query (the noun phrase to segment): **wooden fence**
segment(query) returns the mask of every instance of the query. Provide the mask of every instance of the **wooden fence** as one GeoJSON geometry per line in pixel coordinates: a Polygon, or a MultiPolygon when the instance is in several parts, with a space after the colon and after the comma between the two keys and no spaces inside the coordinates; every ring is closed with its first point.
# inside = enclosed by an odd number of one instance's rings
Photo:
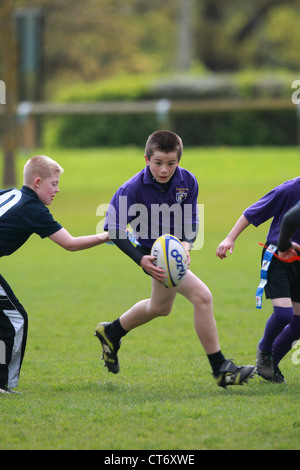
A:
{"type": "MultiPolygon", "coordinates": [[[[269,99],[232,99],[198,100],[170,100],[166,99],[154,100],[82,103],[27,102],[19,103],[16,113],[18,118],[19,126],[20,144],[22,148],[29,150],[36,148],[38,144],[37,121],[42,116],[117,114],[132,114],[151,113],[156,115],[159,127],[167,127],[168,119],[171,113],[173,114],[185,112],[194,113],[209,113],[265,110],[269,111],[276,110],[288,110],[295,109],[295,114],[300,118],[298,111],[298,107],[289,98],[277,98],[269,99]]],[[[300,143],[300,119],[298,119],[299,141],[300,143]]],[[[3,105],[0,108],[0,114],[4,112],[3,105]]]]}

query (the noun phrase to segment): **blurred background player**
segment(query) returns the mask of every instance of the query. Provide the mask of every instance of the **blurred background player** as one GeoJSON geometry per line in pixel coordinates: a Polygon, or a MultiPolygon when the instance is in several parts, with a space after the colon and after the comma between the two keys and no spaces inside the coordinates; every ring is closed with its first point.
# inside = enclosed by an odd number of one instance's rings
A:
{"type": "MultiPolygon", "coordinates": [[[[278,240],[278,254],[281,258],[293,263],[299,262],[300,245],[292,241],[292,238],[295,233],[300,227],[300,200],[295,206],[286,213],[282,220],[278,240]]],[[[275,340],[273,348],[273,365],[276,371],[280,362],[286,354],[290,351],[293,346],[293,343],[300,338],[300,331],[294,323],[298,321],[298,317],[295,317],[282,331],[275,340]]]]}
{"type": "MultiPolygon", "coordinates": [[[[279,368],[278,337],[287,324],[292,331],[295,338],[300,337],[300,262],[287,263],[274,256],[278,249],[278,241],[280,226],[284,216],[300,199],[300,178],[298,177],[276,187],[245,210],[228,235],[220,244],[217,249],[216,254],[221,260],[227,257],[227,251],[232,254],[236,240],[243,230],[251,224],[256,227],[273,217],[267,237],[266,245],[263,249],[262,258],[262,271],[265,276],[261,281],[256,293],[257,307],[261,308],[261,297],[264,290],[267,299],[271,299],[273,306],[273,312],[266,322],[264,334],[257,347],[257,373],[266,380],[279,383],[286,382],[279,368]],[[274,362],[274,350],[276,346],[276,361],[274,362]]],[[[300,244],[300,232],[298,228],[293,235],[292,240],[296,243],[300,244]]]]}

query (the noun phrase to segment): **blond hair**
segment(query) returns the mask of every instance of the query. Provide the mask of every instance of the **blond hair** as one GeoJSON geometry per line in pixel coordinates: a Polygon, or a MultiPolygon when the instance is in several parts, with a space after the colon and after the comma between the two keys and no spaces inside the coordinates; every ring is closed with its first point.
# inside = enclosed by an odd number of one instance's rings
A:
{"type": "Polygon", "coordinates": [[[63,168],[55,161],[49,157],[44,155],[38,155],[29,159],[26,163],[24,167],[23,178],[25,186],[31,186],[35,178],[40,177],[41,179],[45,179],[56,174],[59,175],[63,173],[63,168]]]}

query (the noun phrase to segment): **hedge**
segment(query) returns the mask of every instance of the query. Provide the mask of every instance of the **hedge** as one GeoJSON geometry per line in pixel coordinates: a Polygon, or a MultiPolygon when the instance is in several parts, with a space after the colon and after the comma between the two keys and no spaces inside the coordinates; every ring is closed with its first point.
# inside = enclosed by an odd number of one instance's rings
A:
{"type": "MultiPolygon", "coordinates": [[[[134,77],[126,76],[91,84],[76,84],[58,92],[54,100],[65,102],[94,102],[114,100],[177,99],[207,100],[255,98],[290,98],[292,93],[291,84],[297,78],[283,73],[275,75],[265,74],[259,75],[253,72],[244,72],[234,76],[228,75],[221,75],[160,78],[138,76],[134,77]]],[[[297,127],[296,110],[290,110],[262,111],[242,111],[199,113],[170,113],[168,127],[181,135],[186,146],[205,145],[297,145],[297,127]]],[[[131,145],[144,146],[147,136],[159,127],[156,114],[144,114],[69,116],[48,119],[45,128],[44,139],[47,144],[65,147],[86,147],[131,145]]]]}

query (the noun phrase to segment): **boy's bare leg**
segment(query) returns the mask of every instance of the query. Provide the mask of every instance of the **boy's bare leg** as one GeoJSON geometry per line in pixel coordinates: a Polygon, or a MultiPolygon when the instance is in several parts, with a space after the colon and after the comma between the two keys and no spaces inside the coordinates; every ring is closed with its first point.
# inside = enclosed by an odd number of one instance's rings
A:
{"type": "Polygon", "coordinates": [[[206,285],[196,276],[189,270],[182,283],[176,288],[169,289],[152,278],[152,289],[151,298],[140,301],[132,307],[120,317],[120,322],[125,331],[129,331],[139,326],[148,322],[156,317],[168,315],[171,311],[174,300],[177,292],[181,294],[185,297],[193,304],[194,310],[194,323],[196,332],[204,349],[207,354],[211,354],[220,350],[217,328],[213,313],[213,305],[212,296],[206,285]]]}
{"type": "Polygon", "coordinates": [[[254,375],[255,370],[255,366],[236,366],[231,360],[226,360],[221,351],[218,336],[217,326],[213,313],[213,302],[211,293],[206,285],[189,270],[182,283],[176,289],[179,293],[186,297],[194,306],[194,323],[196,332],[201,343],[206,353],[213,371],[213,375],[216,382],[220,387],[226,387],[228,385],[239,385],[245,382],[254,375]]]}
{"type": "Polygon", "coordinates": [[[120,320],[121,325],[127,332],[137,327],[146,323],[159,316],[167,316],[171,311],[174,300],[177,293],[175,289],[169,289],[151,277],[152,287],[151,298],[140,301],[123,314],[121,315],[120,320]]]}
{"type": "Polygon", "coordinates": [[[150,321],[157,317],[168,315],[171,311],[176,294],[179,293],[186,297],[193,305],[194,309],[194,323],[196,332],[203,347],[207,355],[213,370],[213,375],[217,384],[222,387],[241,384],[254,374],[255,368],[252,366],[237,366],[230,361],[225,359],[221,351],[218,336],[217,328],[213,313],[213,307],[212,296],[206,285],[189,270],[182,283],[175,288],[169,289],[162,284],[152,278],[152,288],[151,297],[137,303],[112,323],[100,323],[96,329],[96,334],[102,343],[104,361],[109,371],[116,373],[120,370],[117,355],[120,344],[120,338],[129,331],[150,321]],[[118,331],[114,344],[110,342],[113,338],[113,329],[118,331]]]}
{"type": "Polygon", "coordinates": [[[183,281],[175,290],[184,296],[193,304],[194,310],[194,326],[199,339],[207,355],[208,354],[212,354],[220,350],[220,347],[216,322],[213,313],[213,301],[211,293],[207,286],[195,275],[189,270],[183,281]]]}
{"type": "Polygon", "coordinates": [[[142,300],[137,303],[112,323],[99,323],[96,328],[95,334],[102,344],[104,363],[110,372],[119,373],[119,365],[117,353],[121,343],[120,338],[133,329],[146,323],[159,316],[164,316],[170,313],[176,293],[173,289],[168,289],[162,284],[152,278],[152,287],[151,298],[142,300]]]}

